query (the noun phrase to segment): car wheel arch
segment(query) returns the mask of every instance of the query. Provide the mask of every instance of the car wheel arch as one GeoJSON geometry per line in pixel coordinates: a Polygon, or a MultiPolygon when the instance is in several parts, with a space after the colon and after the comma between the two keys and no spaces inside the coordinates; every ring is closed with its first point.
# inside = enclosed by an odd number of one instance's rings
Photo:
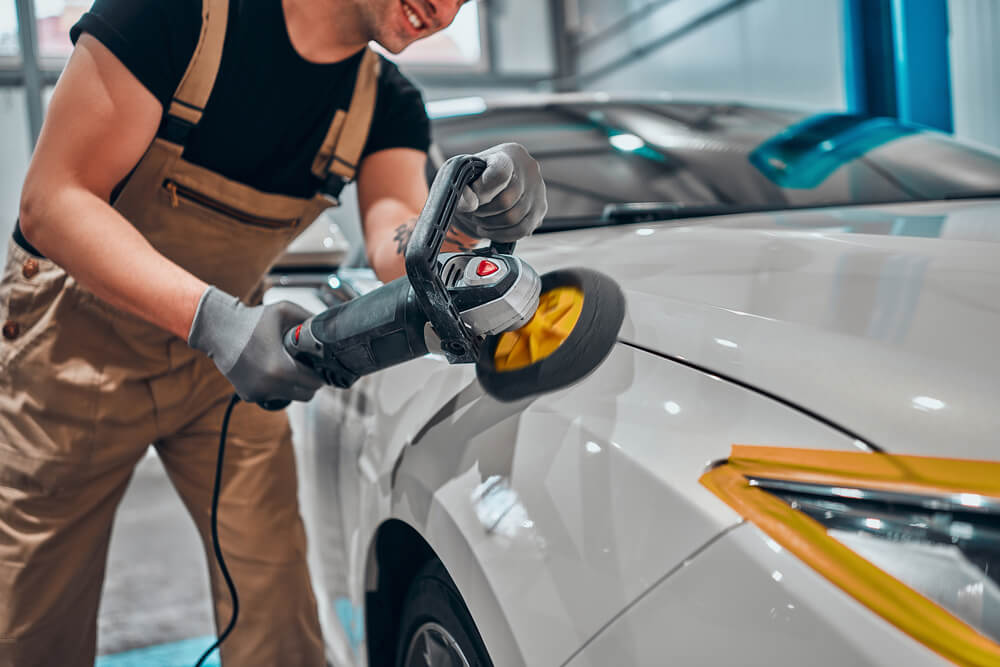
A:
{"type": "Polygon", "coordinates": [[[365,570],[366,591],[365,598],[365,624],[367,639],[368,663],[370,667],[390,667],[393,663],[402,607],[410,584],[426,562],[432,559],[440,561],[453,580],[471,614],[495,664],[520,665],[525,664],[514,639],[513,632],[495,596],[483,593],[492,590],[486,575],[467,542],[453,525],[454,539],[444,540],[451,548],[440,553],[433,548],[425,535],[408,522],[398,518],[389,518],[382,522],[375,532],[369,545],[365,570]]]}
{"type": "Polygon", "coordinates": [[[410,583],[424,564],[437,556],[424,538],[408,524],[397,519],[388,519],[379,526],[370,542],[365,569],[366,594],[365,605],[365,622],[369,667],[389,667],[394,663],[396,640],[402,607],[410,583]]]}

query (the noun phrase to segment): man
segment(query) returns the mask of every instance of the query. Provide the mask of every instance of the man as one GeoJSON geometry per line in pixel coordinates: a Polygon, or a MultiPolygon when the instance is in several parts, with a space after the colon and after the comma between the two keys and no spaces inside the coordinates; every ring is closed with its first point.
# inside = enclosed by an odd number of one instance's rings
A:
{"type": "MultiPolygon", "coordinates": [[[[309,314],[289,303],[259,306],[259,279],[287,243],[328,206],[344,182],[356,176],[369,260],[384,281],[403,274],[403,243],[428,193],[422,176],[430,132],[419,94],[394,67],[366,49],[372,39],[394,53],[450,24],[463,0],[99,0],[71,31],[77,46],[55,90],[24,186],[19,219],[0,292],[0,570],[0,666],[93,665],[96,617],[112,517],[136,463],[152,441],[205,541],[221,417],[234,388],[245,400],[310,399],[321,380],[281,351],[280,334],[309,314]]],[[[240,622],[221,650],[226,665],[323,665],[323,647],[306,566],[289,429],[284,413],[237,405],[230,426],[219,527],[222,546],[242,601],[240,622]]],[[[445,249],[471,246],[479,236],[509,241],[531,233],[546,212],[545,195],[537,164],[518,146],[508,144],[483,152],[488,168],[464,198],[445,249]]],[[[216,567],[211,572],[217,626],[231,615],[230,599],[216,567]]]]}

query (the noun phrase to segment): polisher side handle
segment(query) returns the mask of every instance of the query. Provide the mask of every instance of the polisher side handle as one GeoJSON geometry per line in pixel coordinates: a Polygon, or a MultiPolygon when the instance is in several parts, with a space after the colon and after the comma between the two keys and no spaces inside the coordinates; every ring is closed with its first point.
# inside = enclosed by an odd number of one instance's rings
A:
{"type": "Polygon", "coordinates": [[[461,155],[450,158],[442,165],[431,186],[427,201],[418,219],[406,249],[405,258],[407,277],[412,286],[417,303],[426,315],[441,342],[441,348],[450,363],[474,362],[477,357],[477,349],[471,334],[463,323],[437,271],[437,258],[463,189],[478,178],[486,167],[485,161],[470,155],[461,155]]]}
{"type": "Polygon", "coordinates": [[[344,388],[349,387],[360,377],[424,355],[428,352],[424,331],[427,319],[415,302],[413,290],[404,276],[355,299],[333,307],[312,317],[301,325],[287,332],[284,341],[285,348],[293,358],[322,373],[328,384],[344,388]]]}

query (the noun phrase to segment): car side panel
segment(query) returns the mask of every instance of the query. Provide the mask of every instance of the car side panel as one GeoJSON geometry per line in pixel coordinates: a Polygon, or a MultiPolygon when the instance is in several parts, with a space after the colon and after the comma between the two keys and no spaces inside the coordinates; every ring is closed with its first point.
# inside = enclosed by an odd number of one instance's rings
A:
{"type": "Polygon", "coordinates": [[[352,581],[346,583],[354,605],[363,601],[363,567],[375,529],[390,516],[406,521],[428,541],[454,577],[492,654],[505,657],[502,664],[559,665],[628,604],[740,517],[697,482],[707,465],[728,455],[733,442],[852,450],[850,439],[792,409],[720,379],[620,344],[601,368],[577,386],[528,401],[502,404],[485,395],[468,367],[452,367],[433,355],[364,379],[350,392],[329,393],[316,403],[331,426],[316,446],[339,447],[339,491],[351,497],[321,501],[326,507],[355,508],[341,519],[352,581]]]}
{"type": "Polygon", "coordinates": [[[718,539],[629,608],[568,663],[568,667],[692,665],[808,665],[816,667],[868,666],[875,667],[935,667],[950,664],[839,590],[751,524],[742,524],[718,539]]]}

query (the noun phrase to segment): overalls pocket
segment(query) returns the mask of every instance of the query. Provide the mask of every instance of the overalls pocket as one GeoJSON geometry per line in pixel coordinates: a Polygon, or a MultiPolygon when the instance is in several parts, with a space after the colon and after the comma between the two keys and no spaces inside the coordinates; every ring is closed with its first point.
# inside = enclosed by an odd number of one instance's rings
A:
{"type": "Polygon", "coordinates": [[[52,316],[52,306],[59,299],[68,275],[55,263],[45,258],[35,257],[11,239],[9,243],[7,260],[0,286],[0,321],[2,325],[2,337],[0,341],[0,369],[7,371],[25,351],[44,335],[52,316]]]}
{"type": "Polygon", "coordinates": [[[166,192],[170,202],[171,207],[191,206],[229,221],[234,221],[255,227],[260,227],[270,229],[282,229],[295,227],[300,219],[296,217],[286,218],[266,217],[249,213],[241,208],[225,202],[171,179],[166,179],[163,183],[163,188],[166,192]]]}
{"type": "Polygon", "coordinates": [[[96,402],[96,373],[79,354],[80,325],[70,317],[78,300],[75,284],[59,266],[50,260],[34,256],[11,240],[7,261],[0,284],[0,318],[4,332],[0,340],[0,487],[16,489],[21,498],[35,499],[55,497],[62,489],[75,483],[93,450],[93,424],[96,402]]]}

